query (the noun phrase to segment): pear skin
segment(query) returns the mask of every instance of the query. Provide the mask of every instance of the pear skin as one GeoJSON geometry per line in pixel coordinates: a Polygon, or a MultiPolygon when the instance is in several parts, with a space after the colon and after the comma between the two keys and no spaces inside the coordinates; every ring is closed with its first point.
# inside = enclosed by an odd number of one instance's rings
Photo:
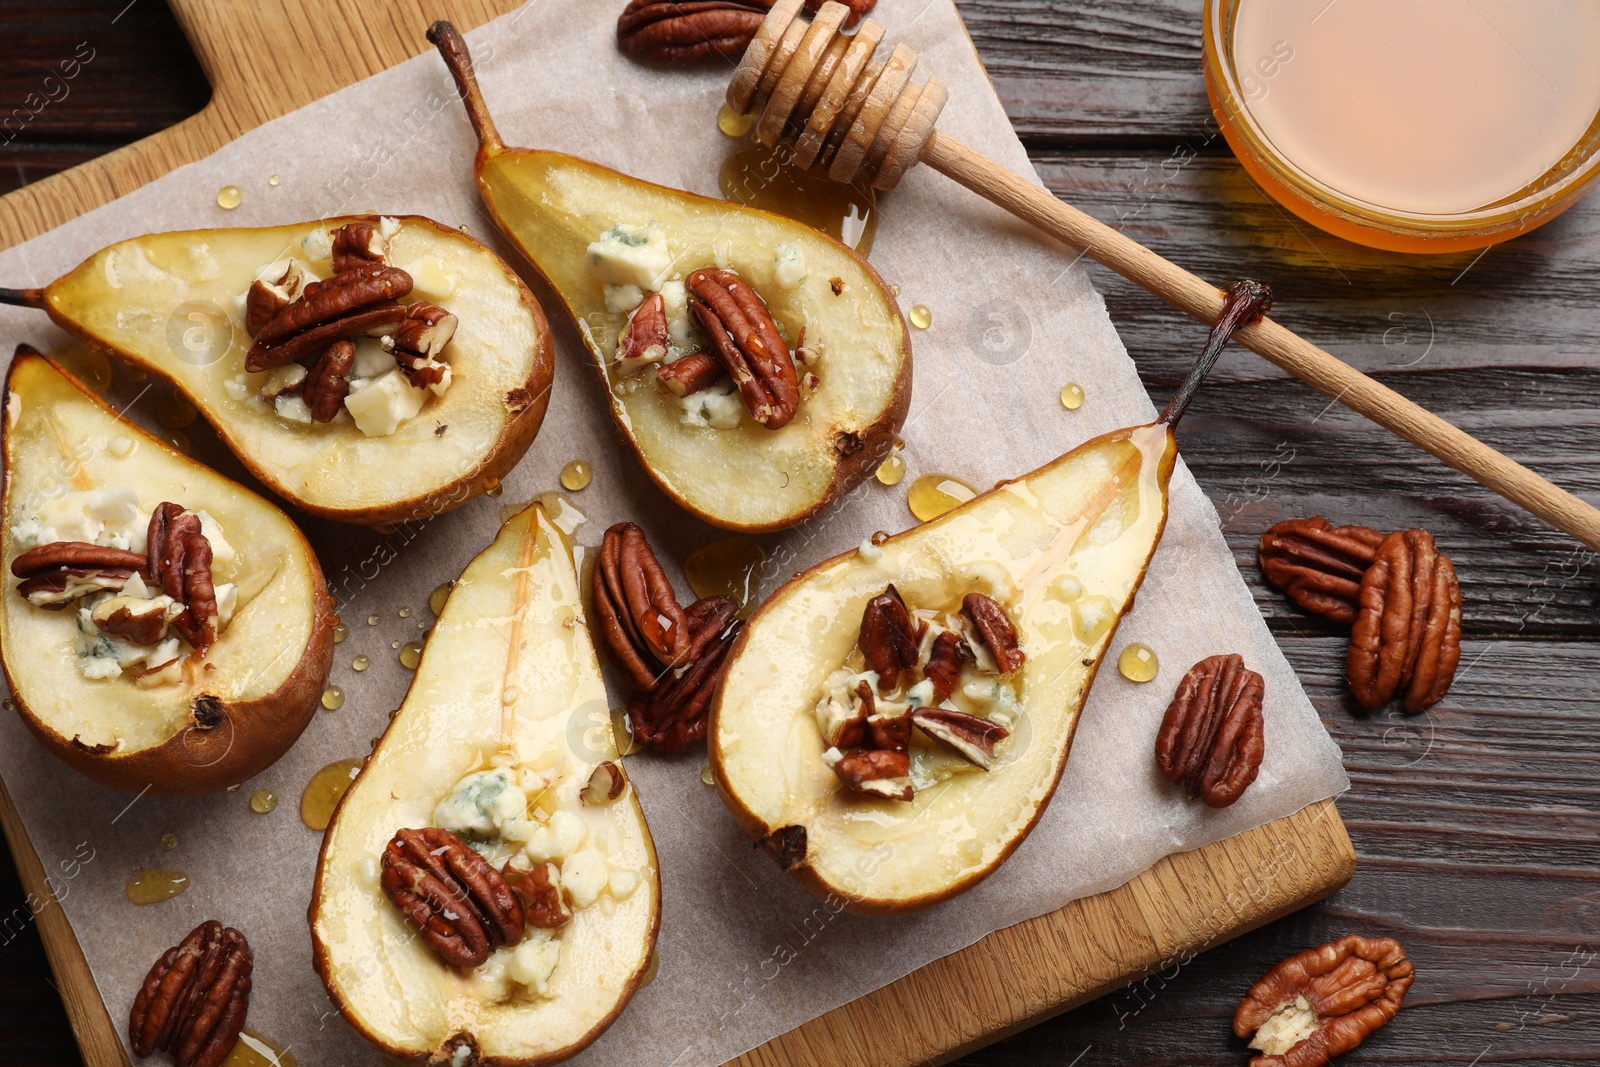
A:
{"type": "Polygon", "coordinates": [[[145,689],[124,677],[89,681],[78,671],[74,649],[76,610],[44,611],[7,588],[0,609],[0,659],[21,720],[48,750],[85,776],[114,788],[157,795],[195,795],[237,784],[271,765],[293,744],[315,713],[331,664],[335,617],[319,564],[300,531],[272,504],[191,460],[127,421],[58,366],[24,346],[11,364],[6,384],[3,499],[6,566],[19,554],[11,528],[31,516],[31,504],[61,485],[74,490],[133,485],[145,506],[169,499],[213,514],[237,552],[240,602],[232,620],[204,656],[190,657],[181,681],[145,689]]]}

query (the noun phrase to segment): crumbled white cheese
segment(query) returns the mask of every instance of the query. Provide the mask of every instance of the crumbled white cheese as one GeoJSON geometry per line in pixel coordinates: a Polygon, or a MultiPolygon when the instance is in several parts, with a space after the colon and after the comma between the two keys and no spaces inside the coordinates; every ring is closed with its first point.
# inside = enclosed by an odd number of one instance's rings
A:
{"type": "Polygon", "coordinates": [[[307,369],[300,363],[290,363],[270,370],[261,388],[261,395],[269,399],[275,399],[302,385],[307,376],[307,369]]]}
{"type": "Polygon", "coordinates": [[[224,389],[230,399],[239,402],[245,401],[250,395],[250,387],[245,374],[239,374],[224,382],[224,389]]]}
{"type": "Polygon", "coordinates": [[[561,948],[560,941],[541,930],[531,929],[524,934],[523,939],[511,953],[511,958],[507,973],[512,980],[537,994],[544,995],[548,990],[549,982],[559,963],[561,948]]]}
{"type": "Polygon", "coordinates": [[[504,824],[525,816],[528,802],[527,797],[515,782],[511,771],[505,768],[496,768],[467,775],[459,781],[448,796],[439,803],[434,812],[434,825],[463,836],[482,840],[498,836],[504,824]]]}
{"type": "Polygon", "coordinates": [[[375,337],[361,336],[354,341],[354,356],[349,375],[350,379],[360,379],[375,378],[396,367],[395,357],[384,348],[380,340],[375,337]]]}
{"type": "Polygon", "coordinates": [[[774,276],[779,288],[792,289],[803,283],[807,276],[803,254],[798,246],[789,241],[776,246],[774,261],[774,276]]]}
{"type": "Polygon", "coordinates": [[[386,216],[381,216],[379,226],[379,233],[386,243],[391,240],[400,230],[401,224],[397,218],[386,216]]]}
{"type": "Polygon", "coordinates": [[[862,542],[858,549],[858,556],[864,563],[875,564],[882,558],[882,549],[869,537],[862,542]]]}
{"type": "Polygon", "coordinates": [[[312,423],[311,411],[302,398],[298,395],[285,394],[275,398],[273,402],[276,413],[279,417],[289,421],[307,424],[312,423]]]}
{"type": "Polygon", "coordinates": [[[615,315],[631,311],[638,307],[644,299],[644,292],[637,284],[605,285],[604,290],[604,299],[607,310],[615,315]]]}
{"type": "Polygon", "coordinates": [[[329,230],[323,227],[319,227],[310,232],[302,241],[301,246],[302,252],[308,261],[315,263],[329,261],[331,257],[332,238],[329,230]]]}
{"type": "Polygon", "coordinates": [[[682,355],[702,347],[699,343],[688,307],[687,287],[681,279],[664,282],[660,290],[664,302],[668,325],[669,340],[674,351],[666,361],[670,362],[682,355]]]}
{"type": "Polygon", "coordinates": [[[528,859],[535,863],[561,860],[582,848],[586,834],[586,829],[582,819],[573,812],[558,810],[552,813],[547,823],[536,830],[529,838],[523,848],[528,859]]]}
{"type": "Polygon", "coordinates": [[[607,884],[607,891],[611,897],[619,901],[627,899],[638,887],[641,881],[640,875],[635,871],[623,868],[613,868],[610,873],[607,884]]]}
{"type": "Polygon", "coordinates": [[[593,848],[586,848],[567,857],[561,864],[561,884],[575,907],[582,908],[591,905],[606,888],[610,874],[610,867],[603,855],[593,848]]]}
{"type": "Polygon", "coordinates": [[[195,512],[201,524],[201,529],[209,544],[212,556],[212,567],[214,572],[230,570],[237,558],[237,553],[224,536],[219,523],[203,508],[195,512]]]}
{"type": "Polygon", "coordinates": [[[370,437],[386,436],[394,433],[402,422],[416,415],[427,396],[427,390],[412,387],[400,370],[396,368],[368,381],[358,391],[352,383],[352,392],[345,398],[344,405],[363,434],[370,437]]]}
{"type": "Polygon", "coordinates": [[[731,379],[725,378],[705,389],[676,399],[683,411],[681,421],[687,425],[720,429],[731,429],[738,426],[743,417],[744,407],[736,387],[731,379]]]}
{"type": "Polygon", "coordinates": [[[35,516],[13,527],[13,535],[26,547],[65,541],[80,541],[137,552],[144,551],[146,519],[141,523],[137,490],[124,486],[65,493],[43,504],[35,516]]]}
{"type": "Polygon", "coordinates": [[[931,679],[924,678],[908,689],[906,696],[908,704],[913,708],[929,707],[933,704],[934,684],[931,679]]]}
{"type": "Polygon", "coordinates": [[[218,584],[213,588],[217,605],[216,625],[219,632],[229,624],[237,608],[238,600],[238,588],[236,584],[231,582],[218,584]]]}
{"type": "Polygon", "coordinates": [[[658,291],[666,280],[674,261],[664,231],[657,223],[641,226],[619,223],[588,246],[586,252],[586,270],[593,277],[609,285],[634,285],[643,290],[658,291]]]}

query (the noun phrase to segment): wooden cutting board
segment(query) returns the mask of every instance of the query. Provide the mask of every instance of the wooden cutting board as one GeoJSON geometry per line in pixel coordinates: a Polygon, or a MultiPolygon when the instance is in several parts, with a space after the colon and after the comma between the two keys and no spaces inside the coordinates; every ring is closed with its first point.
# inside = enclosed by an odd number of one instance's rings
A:
{"type": "MultiPolygon", "coordinates": [[[[752,1067],[796,1067],[821,1063],[843,1067],[895,1067],[942,1063],[1323,898],[1350,879],[1355,867],[1353,848],[1331,800],[1291,816],[1205,848],[1164,859],[1126,885],[1002,931],[771,1041],[734,1062],[752,1067]]],[[[0,248],[31,238],[222,147],[239,134],[430,48],[422,35],[432,20],[446,16],[466,30],[518,5],[512,0],[388,0],[169,0],[215,90],[211,103],[197,115],[149,138],[0,198],[0,248]],[[308,57],[302,64],[281,61],[291,54],[308,57]]],[[[122,1067],[127,1063],[119,1034],[102,1001],[71,926],[59,908],[44,908],[36,918],[69,1016],[88,1067],[122,1067]]],[[[44,871],[6,790],[0,784],[0,821],[27,892],[48,900],[44,871]]]]}

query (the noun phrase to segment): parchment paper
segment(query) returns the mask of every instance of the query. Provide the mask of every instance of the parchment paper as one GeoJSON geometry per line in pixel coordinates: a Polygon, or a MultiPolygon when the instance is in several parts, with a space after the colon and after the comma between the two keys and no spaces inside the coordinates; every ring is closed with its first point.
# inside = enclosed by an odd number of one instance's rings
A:
{"type": "MultiPolygon", "coordinates": [[[[1208,503],[1181,462],[1173,481],[1171,520],[1141,594],[1108,655],[1137,639],[1157,649],[1163,666],[1157,681],[1137,687],[1105,668],[1087,705],[1060,791],[1030,838],[996,874],[961,898],[918,916],[890,919],[832,915],[753,849],[698,774],[704,757],[629,759],[660,853],[664,894],[660,975],[578,1063],[634,1066],[716,1064],[1000,928],[1123,883],[1165,854],[1199,846],[1288,814],[1347,788],[1339,756],[1248,596],[1208,503]],[[1266,758],[1257,781],[1236,806],[1220,812],[1186,802],[1155,771],[1152,738],[1178,678],[1199,657],[1235,650],[1266,677],[1266,758]]],[[[592,462],[595,482],[573,499],[589,517],[577,538],[592,547],[613,521],[641,521],[669,563],[722,535],[667,503],[620,444],[574,331],[537,284],[558,336],[557,378],[545,427],[498,500],[482,498],[438,520],[386,536],[304,519],[352,632],[338,648],[332,680],[349,694],[342,711],[321,713],[287,757],[236,792],[180,801],[130,797],[84,781],[43,753],[13,716],[0,716],[0,770],[87,955],[113,1019],[124,1020],[145,968],[198,921],[213,916],[245,929],[257,951],[251,1026],[288,1045],[304,1065],[375,1064],[380,1060],[334,1013],[311,969],[305,914],[320,836],[301,825],[296,804],[309,775],[332,759],[364,755],[409,683],[392,647],[431,621],[427,596],[490,540],[504,508],[556,487],[559,468],[574,457],[592,462]],[[140,910],[123,899],[126,878],[147,865],[184,869],[193,886],[172,901],[140,910]],[[247,800],[262,785],[283,798],[275,813],[253,815],[247,800]],[[170,830],[180,843],[168,853],[157,842],[170,830]],[[350,669],[358,653],[373,661],[363,674],[350,669]]],[[[763,542],[771,557],[764,587],[871,534],[911,526],[903,492],[919,472],[942,471],[980,487],[1028,471],[1096,434],[1152,418],[1153,409],[1082,265],[1005,214],[924,167],[884,202],[873,263],[904,295],[933,309],[933,328],[915,334],[915,395],[904,433],[909,475],[895,490],[868,481],[824,521],[763,542]],[[1056,395],[1068,379],[1083,383],[1089,397],[1077,413],[1063,412],[1056,395]]],[[[441,61],[429,53],[247,134],[218,153],[0,256],[0,284],[44,284],[107,243],[155,230],[281,223],[360,209],[426,214],[498,243],[471,182],[472,137],[441,61]],[[228,213],[214,204],[218,188],[238,184],[244,204],[228,213]]],[[[717,165],[733,146],[713,124],[729,69],[655,70],[625,60],[612,42],[616,4],[536,1],[469,36],[486,94],[506,143],[571,151],[654,181],[714,194],[717,165]]],[[[882,0],[876,15],[950,86],[942,128],[1031,179],[1034,174],[948,0],[882,0]]],[[[65,338],[38,313],[0,308],[0,340],[50,347],[65,338]]],[[[134,419],[150,427],[168,388],[119,373],[115,393],[134,419]]],[[[240,466],[197,424],[196,453],[236,477],[240,466]]]]}

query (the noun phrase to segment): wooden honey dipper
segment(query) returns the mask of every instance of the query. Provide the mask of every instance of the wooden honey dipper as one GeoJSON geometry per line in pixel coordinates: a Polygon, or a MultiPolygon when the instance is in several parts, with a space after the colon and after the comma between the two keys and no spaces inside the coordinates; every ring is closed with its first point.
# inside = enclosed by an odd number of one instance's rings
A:
{"type": "MultiPolygon", "coordinates": [[[[1221,290],[934,128],[949,93],[936,78],[912,82],[919,56],[902,42],[883,60],[873,61],[885,29],[873,20],[864,21],[852,36],[842,32],[849,9],[838,2],[826,2],[810,23],[800,17],[804,0],[777,0],[731,78],[726,102],[738,114],[757,114],[754,137],[767,147],[790,146],[796,166],[826,174],[832,180],[892,190],[915,163],[921,161],[1205,323],[1214,323],[1223,307],[1221,290]]],[[[1591,547],[1600,551],[1599,510],[1266,317],[1237,331],[1235,340],[1299,379],[1389,430],[1591,547]]]]}

